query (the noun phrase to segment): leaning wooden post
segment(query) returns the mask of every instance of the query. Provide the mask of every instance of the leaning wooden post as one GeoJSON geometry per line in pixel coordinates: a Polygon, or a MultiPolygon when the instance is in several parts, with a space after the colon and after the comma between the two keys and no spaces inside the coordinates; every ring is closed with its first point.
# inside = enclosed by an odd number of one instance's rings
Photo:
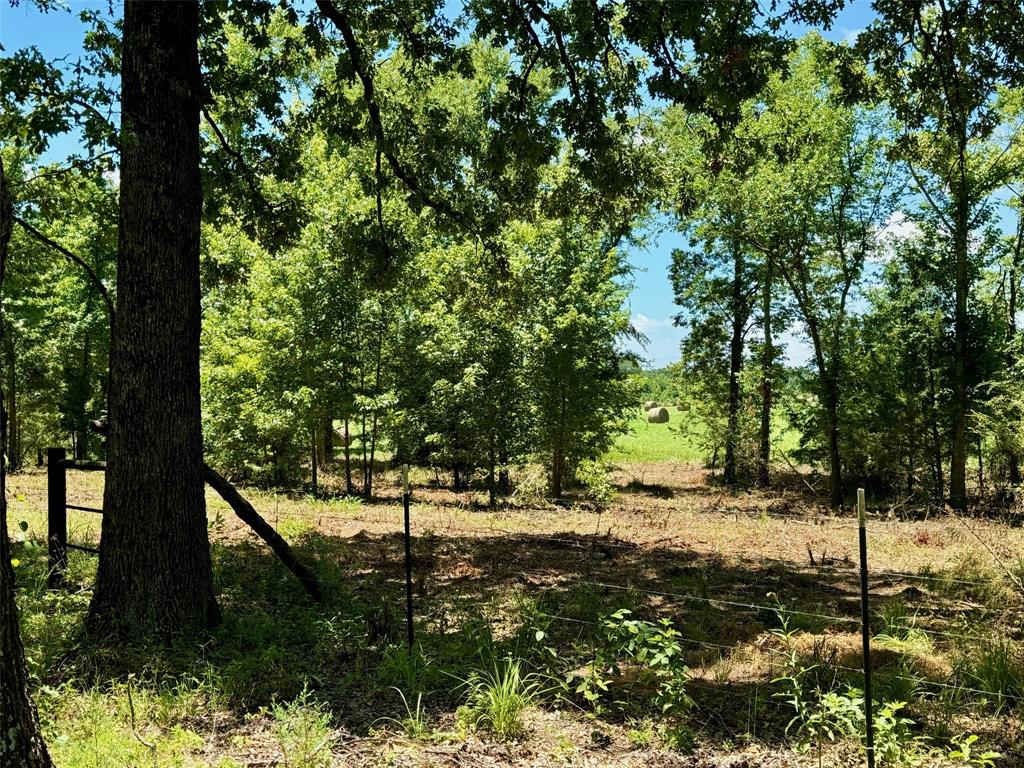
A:
{"type": "Polygon", "coordinates": [[[864,702],[866,723],[866,752],[868,768],[875,768],[872,687],[872,674],[870,650],[870,620],[867,551],[865,492],[863,488],[857,488],[857,501],[859,528],[860,565],[861,585],[863,658],[864,684],[864,702]]]}
{"type": "Polygon", "coordinates": [[[48,555],[48,586],[52,589],[59,588],[63,581],[63,574],[67,567],[66,455],[66,448],[47,448],[47,495],[48,555]]]}
{"type": "Polygon", "coordinates": [[[410,506],[409,464],[403,464],[402,472],[404,520],[405,566],[406,592],[407,636],[408,646],[411,652],[414,642],[411,551],[410,506]]]}

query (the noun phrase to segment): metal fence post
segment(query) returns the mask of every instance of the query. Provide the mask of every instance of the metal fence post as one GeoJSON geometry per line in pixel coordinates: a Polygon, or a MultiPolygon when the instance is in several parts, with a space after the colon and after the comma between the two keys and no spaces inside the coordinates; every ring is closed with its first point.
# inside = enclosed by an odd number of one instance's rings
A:
{"type": "Polygon", "coordinates": [[[865,683],[864,688],[864,700],[866,723],[866,754],[868,768],[875,768],[872,687],[872,675],[870,649],[870,620],[867,549],[865,489],[857,488],[857,501],[859,528],[859,535],[862,617],[863,667],[865,683]]]}
{"type": "Polygon", "coordinates": [[[411,547],[410,512],[410,504],[409,465],[404,463],[402,470],[403,490],[404,524],[405,559],[406,597],[407,639],[409,650],[413,649],[414,640],[412,582],[411,547]]]}
{"type": "Polygon", "coordinates": [[[62,584],[64,572],[67,566],[67,521],[66,498],[66,448],[47,448],[47,487],[48,563],[49,567],[48,578],[48,586],[52,589],[59,588],[62,584]]]}

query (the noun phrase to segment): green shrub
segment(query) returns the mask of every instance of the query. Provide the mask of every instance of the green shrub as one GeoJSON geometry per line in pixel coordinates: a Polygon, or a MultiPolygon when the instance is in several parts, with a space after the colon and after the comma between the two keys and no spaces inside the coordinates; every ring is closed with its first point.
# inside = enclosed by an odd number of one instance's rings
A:
{"type": "Polygon", "coordinates": [[[383,651],[377,669],[377,679],[383,685],[404,691],[419,693],[427,692],[438,682],[440,673],[431,659],[424,654],[420,645],[410,651],[405,645],[391,645],[383,651]]]}
{"type": "Polygon", "coordinates": [[[585,489],[588,496],[597,502],[606,503],[612,500],[616,493],[616,488],[609,472],[608,466],[604,462],[596,460],[581,460],[574,471],[576,481],[585,489]]]}

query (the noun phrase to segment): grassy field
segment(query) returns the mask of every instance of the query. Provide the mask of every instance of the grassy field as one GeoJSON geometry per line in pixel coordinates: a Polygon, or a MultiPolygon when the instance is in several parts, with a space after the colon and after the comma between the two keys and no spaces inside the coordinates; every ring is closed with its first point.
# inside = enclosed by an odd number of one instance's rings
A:
{"type": "MultiPolygon", "coordinates": [[[[623,462],[645,463],[652,462],[684,462],[689,463],[706,462],[709,458],[706,447],[706,425],[690,411],[679,411],[673,406],[670,410],[670,422],[661,424],[648,423],[645,413],[639,411],[629,420],[629,431],[619,437],[606,458],[612,463],[623,462]]],[[[785,425],[776,424],[773,436],[775,447],[782,451],[792,451],[797,445],[798,433],[785,425]]]]}
{"type": "MultiPolygon", "coordinates": [[[[326,599],[314,604],[284,569],[213,494],[208,497],[216,580],[225,621],[207,637],[169,647],[109,647],[82,634],[96,558],[73,551],[66,591],[45,590],[45,476],[34,472],[10,478],[10,517],[19,562],[19,601],[37,701],[54,758],[64,768],[119,766],[291,766],[661,766],[777,768],[859,765],[864,723],[856,700],[861,678],[856,526],[850,514],[832,514],[795,485],[735,495],[712,483],[704,469],[684,461],[665,425],[643,425],[622,450],[614,477],[618,493],[609,504],[556,506],[525,498],[493,511],[481,505],[483,494],[431,486],[432,473],[418,470],[412,515],[416,647],[405,648],[402,517],[396,474],[381,477],[376,501],[245,492],[318,573],[326,599]],[[629,450],[667,458],[629,461],[629,450]]],[[[995,520],[903,517],[884,505],[871,510],[870,545],[880,766],[1022,765],[1020,701],[1024,694],[1021,624],[1024,531],[995,520]]],[[[103,494],[100,474],[71,473],[68,502],[92,506],[103,494]]],[[[96,543],[97,517],[72,512],[71,540],[96,543]]]]}

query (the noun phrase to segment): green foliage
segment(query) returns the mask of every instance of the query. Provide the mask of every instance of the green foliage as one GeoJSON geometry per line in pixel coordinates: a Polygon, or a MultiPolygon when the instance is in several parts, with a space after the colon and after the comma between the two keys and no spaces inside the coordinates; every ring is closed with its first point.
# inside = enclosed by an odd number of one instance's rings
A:
{"type": "Polygon", "coordinates": [[[276,733],[284,764],[289,768],[327,768],[332,764],[331,745],[334,737],[330,725],[331,717],[324,705],[315,701],[310,695],[308,689],[304,689],[293,701],[282,704],[275,703],[270,710],[276,724],[276,733]]]}
{"type": "Polygon", "coordinates": [[[536,253],[525,276],[534,296],[536,315],[525,339],[527,352],[523,377],[533,397],[530,411],[535,424],[533,447],[543,457],[551,475],[551,496],[561,496],[563,483],[571,478],[580,460],[599,458],[611,445],[615,434],[625,430],[625,413],[636,404],[636,393],[629,380],[626,362],[631,358],[619,348],[619,341],[631,332],[628,314],[622,306],[627,291],[619,281],[629,274],[622,257],[606,234],[596,236],[579,225],[563,225],[530,233],[524,244],[528,253],[536,253]]]}
{"type": "Polygon", "coordinates": [[[1000,637],[978,647],[961,659],[957,666],[957,673],[965,686],[987,692],[982,694],[975,694],[983,699],[997,712],[1008,706],[1014,706],[1020,698],[1024,697],[1024,659],[1018,646],[1009,639],[1000,637]]]}
{"type": "MultiPolygon", "coordinates": [[[[36,237],[20,225],[13,232],[5,274],[3,372],[9,424],[8,445],[11,468],[18,469],[50,445],[71,445],[79,457],[102,457],[101,441],[92,433],[88,422],[104,415],[106,367],[109,354],[109,318],[102,294],[84,270],[36,237]]],[[[28,164],[32,159],[4,149],[4,167],[16,194],[33,200],[33,205],[20,213],[29,226],[71,251],[89,266],[106,288],[112,283],[116,238],[116,188],[104,173],[105,166],[59,172],[51,165],[43,165],[35,172],[10,179],[12,161],[28,164]]]]}
{"type": "MultiPolygon", "coordinates": [[[[816,695],[808,699],[794,693],[789,699],[797,713],[787,727],[787,732],[795,726],[800,748],[806,750],[816,746],[820,752],[823,742],[832,742],[842,739],[852,739],[864,746],[866,737],[864,699],[862,691],[852,689],[844,693],[833,691],[818,691],[816,695]]],[[[886,702],[881,704],[875,703],[873,714],[876,758],[881,765],[899,766],[916,764],[923,757],[924,741],[913,734],[914,722],[902,714],[906,702],[886,702]]]]}
{"type": "Polygon", "coordinates": [[[424,654],[422,647],[418,647],[411,651],[404,645],[391,645],[382,651],[377,669],[377,677],[381,684],[402,691],[409,691],[418,694],[429,691],[436,685],[444,681],[442,676],[431,658],[424,654]]]}
{"type": "Polygon", "coordinates": [[[522,718],[525,711],[534,704],[541,692],[541,680],[535,673],[525,672],[521,661],[507,658],[504,662],[496,663],[491,671],[474,673],[464,683],[467,690],[467,700],[457,713],[458,719],[468,725],[486,730],[503,740],[511,740],[522,735],[525,727],[522,718]]]}
{"type": "Polygon", "coordinates": [[[641,683],[645,689],[653,691],[651,699],[667,722],[668,732],[680,737],[680,747],[690,742],[683,736],[689,733],[682,722],[693,703],[686,690],[689,670],[682,656],[682,635],[667,618],[655,623],[632,618],[629,610],[621,609],[601,619],[601,642],[581,677],[575,671],[567,676],[567,684],[575,684],[573,692],[581,697],[599,714],[610,704],[621,707],[628,706],[628,701],[615,697],[626,696],[634,686],[626,682],[641,683]]]}
{"type": "Polygon", "coordinates": [[[603,621],[608,641],[617,647],[617,656],[623,656],[644,666],[653,673],[657,686],[656,700],[664,714],[683,715],[693,703],[684,689],[690,672],[682,657],[681,633],[672,627],[670,619],[661,619],[657,624],[630,618],[631,612],[622,608],[603,621]]]}
{"type": "Polygon", "coordinates": [[[576,481],[585,489],[588,496],[598,502],[610,502],[616,494],[616,487],[609,474],[609,467],[601,461],[589,460],[583,460],[577,465],[575,473],[576,481]]]}
{"type": "Polygon", "coordinates": [[[948,752],[947,756],[950,760],[978,768],[994,768],[998,759],[1002,757],[1000,753],[990,750],[982,752],[975,752],[973,748],[979,737],[975,734],[964,734],[956,740],[956,747],[948,752]]]}
{"type": "Polygon", "coordinates": [[[416,693],[415,708],[411,707],[409,701],[403,691],[397,687],[393,687],[399,696],[406,711],[406,716],[400,719],[394,718],[383,718],[382,722],[390,722],[398,726],[407,737],[414,740],[424,740],[431,734],[422,705],[422,693],[416,693]]]}

